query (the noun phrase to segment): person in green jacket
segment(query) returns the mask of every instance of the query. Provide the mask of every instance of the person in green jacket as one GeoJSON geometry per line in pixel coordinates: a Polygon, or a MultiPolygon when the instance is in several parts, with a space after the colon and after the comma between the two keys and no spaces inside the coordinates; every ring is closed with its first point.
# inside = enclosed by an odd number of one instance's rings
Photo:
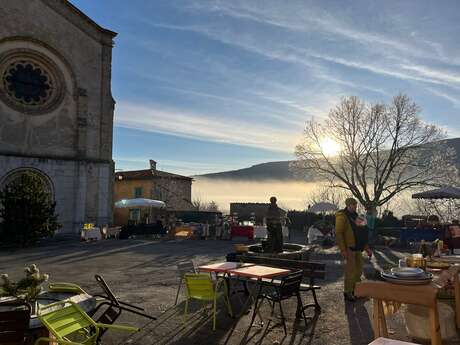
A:
{"type": "Polygon", "coordinates": [[[368,230],[365,224],[365,220],[358,216],[356,212],[357,205],[357,201],[351,197],[345,200],[346,208],[336,213],[336,223],[335,227],[336,233],[336,241],[342,256],[345,262],[344,287],[344,299],[352,302],[356,300],[354,293],[355,284],[360,281],[363,270],[363,262],[362,253],[365,249],[370,258],[372,254],[368,245],[368,230]]]}

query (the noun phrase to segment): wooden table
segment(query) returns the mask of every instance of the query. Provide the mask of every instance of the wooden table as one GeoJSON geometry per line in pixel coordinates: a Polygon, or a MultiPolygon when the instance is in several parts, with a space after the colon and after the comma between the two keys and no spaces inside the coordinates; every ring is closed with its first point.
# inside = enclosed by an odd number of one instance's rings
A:
{"type": "Polygon", "coordinates": [[[229,273],[230,270],[232,270],[244,267],[254,266],[254,264],[249,263],[227,262],[220,262],[222,263],[218,263],[212,264],[199,266],[197,270],[204,272],[225,273],[229,273]]]}
{"type": "Polygon", "coordinates": [[[414,286],[393,284],[388,282],[378,281],[364,281],[357,284],[355,290],[355,295],[359,297],[368,297],[373,299],[373,321],[374,337],[377,338],[381,336],[388,337],[388,334],[382,301],[393,301],[401,303],[425,306],[429,308],[431,335],[431,345],[442,345],[441,339],[438,310],[437,307],[437,297],[438,287],[433,283],[425,285],[418,285],[414,286]]]}
{"type": "MultiPolygon", "coordinates": [[[[248,278],[252,278],[257,279],[257,283],[259,287],[257,294],[258,297],[261,292],[263,286],[262,279],[272,278],[289,274],[291,270],[266,266],[252,265],[253,266],[239,268],[230,270],[229,269],[228,273],[238,276],[248,278]]],[[[253,314],[251,324],[254,320],[255,316],[257,312],[257,307],[258,299],[256,296],[253,314]]],[[[248,305],[250,300],[254,300],[253,294],[250,294],[243,308],[243,312],[246,308],[246,305],[248,305]]]]}
{"type": "Polygon", "coordinates": [[[419,344],[400,341],[381,337],[368,344],[369,345],[417,345],[419,344]]]}
{"type": "Polygon", "coordinates": [[[285,275],[290,273],[290,270],[266,266],[252,265],[252,266],[233,269],[228,271],[230,273],[238,276],[250,278],[255,278],[259,281],[264,278],[273,278],[279,276],[285,275]]]}
{"type": "Polygon", "coordinates": [[[457,329],[460,329],[460,284],[459,280],[460,264],[460,256],[440,256],[433,261],[440,261],[453,264],[448,270],[431,270],[434,275],[433,281],[427,285],[415,286],[399,285],[386,282],[378,282],[366,281],[357,284],[355,292],[358,296],[369,297],[373,299],[373,320],[374,334],[376,338],[382,335],[387,337],[386,323],[383,311],[382,300],[394,301],[407,304],[423,305],[430,308],[431,342],[435,345],[441,344],[441,340],[436,296],[439,290],[446,286],[447,282],[446,278],[452,278],[454,290],[456,325],[457,329]]]}

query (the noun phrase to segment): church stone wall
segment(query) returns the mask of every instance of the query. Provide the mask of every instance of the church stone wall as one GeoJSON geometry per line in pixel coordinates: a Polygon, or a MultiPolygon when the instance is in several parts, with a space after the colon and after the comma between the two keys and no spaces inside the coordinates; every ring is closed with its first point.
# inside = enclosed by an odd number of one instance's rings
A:
{"type": "MultiPolygon", "coordinates": [[[[0,108],[0,127],[8,117],[9,120],[2,133],[8,133],[10,129],[24,134],[8,145],[11,150],[32,152],[38,150],[42,153],[65,156],[78,154],[90,158],[111,160],[113,109],[113,102],[110,90],[111,74],[111,40],[107,40],[102,34],[95,33],[85,27],[81,28],[71,22],[47,3],[60,3],[56,1],[27,0],[2,0],[0,11],[0,54],[13,46],[26,47],[40,52],[49,57],[58,65],[66,80],[66,94],[61,106],[51,113],[39,116],[40,119],[24,116],[12,121],[18,115],[5,107],[0,108]],[[50,138],[46,141],[43,137],[56,127],[60,129],[54,139],[50,138]],[[61,138],[64,144],[56,148],[54,142],[61,138]],[[86,133],[75,133],[79,125],[78,131],[86,133]],[[34,140],[37,136],[42,141],[34,140]]],[[[4,134],[0,137],[0,144],[6,145],[5,141],[4,134]]]]}
{"type": "Polygon", "coordinates": [[[112,140],[114,103],[111,93],[111,60],[112,40],[115,34],[102,29],[63,0],[2,0],[0,7],[0,83],[11,61],[20,60],[22,56],[38,63],[34,68],[46,70],[48,79],[52,80],[56,96],[39,111],[16,105],[9,100],[6,93],[0,93],[0,188],[3,179],[15,169],[29,167],[43,171],[52,182],[60,221],[64,226],[63,232],[76,232],[83,222],[93,222],[101,225],[112,221],[112,185],[113,177],[112,140]]]}

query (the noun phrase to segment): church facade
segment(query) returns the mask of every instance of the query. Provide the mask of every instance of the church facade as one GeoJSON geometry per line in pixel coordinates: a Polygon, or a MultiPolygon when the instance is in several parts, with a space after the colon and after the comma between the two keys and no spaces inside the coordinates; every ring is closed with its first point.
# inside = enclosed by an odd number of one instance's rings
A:
{"type": "Polygon", "coordinates": [[[26,171],[39,176],[46,184],[56,203],[56,208],[62,228],[60,233],[77,233],[83,224],[89,222],[102,225],[112,222],[112,189],[114,165],[112,158],[112,145],[114,102],[111,92],[111,66],[113,42],[116,33],[101,27],[66,0],[1,0],[0,8],[0,189],[26,171]]]}

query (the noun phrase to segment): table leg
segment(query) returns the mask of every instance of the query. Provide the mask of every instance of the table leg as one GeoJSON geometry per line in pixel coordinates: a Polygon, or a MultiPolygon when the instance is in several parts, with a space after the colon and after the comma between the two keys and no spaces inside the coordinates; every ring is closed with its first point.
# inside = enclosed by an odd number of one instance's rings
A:
{"type": "Polygon", "coordinates": [[[262,285],[260,284],[258,291],[258,295],[256,297],[255,302],[253,308],[254,308],[252,317],[250,325],[251,327],[255,319],[255,317],[258,312],[258,304],[259,300],[258,296],[260,295],[262,289],[262,285]]]}
{"type": "Polygon", "coordinates": [[[457,328],[460,328],[460,284],[458,274],[458,272],[456,272],[454,276],[454,282],[453,280],[454,288],[455,302],[455,306],[456,324],[457,328]]]}
{"type": "Polygon", "coordinates": [[[434,306],[430,307],[429,312],[430,318],[431,340],[431,345],[440,345],[442,344],[440,331],[439,318],[437,306],[437,302],[435,300],[434,306]]]}
{"type": "Polygon", "coordinates": [[[386,321],[383,308],[383,304],[382,300],[378,300],[378,308],[379,322],[380,328],[382,331],[383,338],[384,337],[388,337],[388,334],[386,321]]]}
{"type": "Polygon", "coordinates": [[[380,301],[379,300],[374,298],[373,301],[373,323],[374,335],[374,339],[376,339],[380,337],[382,335],[380,331],[380,326],[379,309],[379,305],[380,301]]]}
{"type": "MultiPolygon", "coordinates": [[[[248,295],[246,300],[242,306],[241,313],[237,316],[238,318],[245,314],[250,308],[250,302],[255,300],[253,295],[254,293],[250,291],[248,291],[248,295]]],[[[261,285],[260,284],[260,288],[259,291],[261,289],[261,285]]]]}

